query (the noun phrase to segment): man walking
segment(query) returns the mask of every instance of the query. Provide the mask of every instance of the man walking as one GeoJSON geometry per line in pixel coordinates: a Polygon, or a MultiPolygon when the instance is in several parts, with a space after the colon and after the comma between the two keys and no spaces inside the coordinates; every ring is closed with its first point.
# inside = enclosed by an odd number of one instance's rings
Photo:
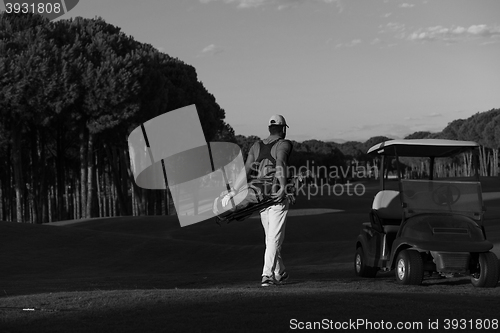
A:
{"type": "Polygon", "coordinates": [[[268,286],[285,282],[288,278],[281,254],[281,247],[284,240],[288,209],[290,204],[291,197],[288,197],[286,192],[288,159],[292,151],[292,145],[289,140],[285,140],[287,124],[283,115],[273,115],[268,122],[269,135],[266,139],[257,141],[250,149],[245,165],[246,174],[240,174],[234,185],[235,190],[239,189],[244,183],[245,177],[256,185],[260,184],[264,194],[282,200],[278,203],[263,209],[260,213],[265,235],[266,250],[264,256],[264,265],[262,273],[262,286],[268,286]]]}

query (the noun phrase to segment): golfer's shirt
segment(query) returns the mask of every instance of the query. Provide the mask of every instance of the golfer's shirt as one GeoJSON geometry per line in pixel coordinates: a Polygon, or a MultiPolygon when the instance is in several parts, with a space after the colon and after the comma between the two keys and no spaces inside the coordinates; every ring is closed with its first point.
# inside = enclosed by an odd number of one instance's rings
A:
{"type": "Polygon", "coordinates": [[[252,153],[257,157],[251,168],[250,175],[250,182],[261,189],[266,196],[273,192],[274,185],[278,183],[278,181],[275,177],[276,173],[276,156],[283,153],[286,157],[286,162],[288,162],[288,158],[291,152],[292,147],[290,141],[279,138],[275,139],[271,139],[268,143],[264,143],[262,140],[255,143],[252,147],[252,153]]]}

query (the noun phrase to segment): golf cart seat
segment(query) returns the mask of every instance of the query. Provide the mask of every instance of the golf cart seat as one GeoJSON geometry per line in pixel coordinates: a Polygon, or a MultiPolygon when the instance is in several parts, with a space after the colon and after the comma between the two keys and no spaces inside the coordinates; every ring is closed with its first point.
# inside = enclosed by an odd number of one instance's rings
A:
{"type": "Polygon", "coordinates": [[[402,208],[400,199],[399,195],[399,191],[389,190],[382,190],[377,193],[374,199],[372,206],[372,213],[378,217],[383,227],[386,232],[390,231],[397,230],[402,220],[402,208]]]}

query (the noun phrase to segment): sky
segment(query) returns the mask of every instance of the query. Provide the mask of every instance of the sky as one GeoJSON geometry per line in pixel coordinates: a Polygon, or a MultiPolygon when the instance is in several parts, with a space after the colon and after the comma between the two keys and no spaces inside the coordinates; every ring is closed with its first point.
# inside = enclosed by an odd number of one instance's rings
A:
{"type": "Polygon", "coordinates": [[[100,16],[108,23],[121,27],[123,32],[195,67],[200,80],[226,112],[226,122],[232,126],[237,134],[267,136],[267,123],[272,114],[283,114],[290,126],[287,138],[299,141],[311,139],[325,140],[363,140],[379,135],[400,138],[417,131],[441,131],[450,121],[500,107],[500,0],[208,0],[80,0],[79,4],[61,19],[79,16],[90,18],[100,16]]]}

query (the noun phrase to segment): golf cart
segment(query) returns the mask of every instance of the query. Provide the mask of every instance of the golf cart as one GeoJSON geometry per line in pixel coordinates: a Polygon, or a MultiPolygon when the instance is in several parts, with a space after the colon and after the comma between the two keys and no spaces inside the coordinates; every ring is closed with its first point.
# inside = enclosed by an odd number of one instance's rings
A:
{"type": "Polygon", "coordinates": [[[357,238],[354,265],[356,275],[362,277],[375,277],[378,271],[388,271],[395,270],[396,279],[399,284],[412,285],[420,285],[426,272],[430,276],[437,275],[447,277],[465,274],[470,275],[471,283],[476,287],[496,287],[499,277],[498,259],[492,251],[493,244],[487,240],[483,222],[484,211],[477,159],[478,144],[470,141],[463,141],[428,139],[416,140],[392,140],[380,143],[370,148],[367,153],[377,156],[381,160],[380,181],[380,190],[375,196],[370,214],[370,222],[363,223],[361,232],[357,238]],[[475,171],[474,179],[462,178],[458,180],[442,179],[434,180],[436,161],[441,158],[451,157],[468,151],[471,158],[470,169],[475,171]],[[428,179],[403,179],[403,166],[400,157],[419,158],[422,164],[428,161],[428,179]],[[395,171],[397,175],[391,180],[388,172],[392,165],[396,164],[395,171]]]}

